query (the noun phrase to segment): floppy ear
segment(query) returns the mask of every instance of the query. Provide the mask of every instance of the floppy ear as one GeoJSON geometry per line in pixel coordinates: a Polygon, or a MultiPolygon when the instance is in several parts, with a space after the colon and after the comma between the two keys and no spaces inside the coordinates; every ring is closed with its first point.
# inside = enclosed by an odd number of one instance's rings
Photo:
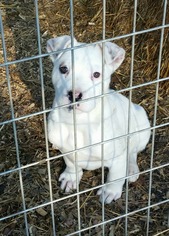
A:
{"type": "MultiPolygon", "coordinates": [[[[66,35],[63,35],[65,36],[61,36],[56,38],[49,39],[47,42],[47,51],[48,53],[53,52],[57,52],[55,53],[56,54],[51,54],[50,57],[53,63],[54,63],[55,59],[60,55],[62,54],[62,52],[58,52],[56,51],[70,47],[71,43],[71,37],[66,35]]],[[[76,41],[75,38],[74,40],[76,41]]]]}
{"type": "Polygon", "coordinates": [[[105,63],[111,66],[112,66],[113,73],[119,66],[120,66],[123,61],[125,57],[125,50],[114,43],[108,42],[106,42],[105,45],[105,63]]]}

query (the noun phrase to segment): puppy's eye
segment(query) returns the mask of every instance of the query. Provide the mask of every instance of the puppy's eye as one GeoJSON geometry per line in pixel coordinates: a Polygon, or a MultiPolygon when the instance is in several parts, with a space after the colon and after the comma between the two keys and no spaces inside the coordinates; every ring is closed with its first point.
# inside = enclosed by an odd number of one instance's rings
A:
{"type": "Polygon", "coordinates": [[[66,74],[68,72],[68,68],[65,66],[60,66],[59,69],[62,74],[66,74]]]}
{"type": "Polygon", "coordinates": [[[100,77],[100,73],[98,72],[94,72],[93,74],[94,78],[99,78],[100,77]]]}

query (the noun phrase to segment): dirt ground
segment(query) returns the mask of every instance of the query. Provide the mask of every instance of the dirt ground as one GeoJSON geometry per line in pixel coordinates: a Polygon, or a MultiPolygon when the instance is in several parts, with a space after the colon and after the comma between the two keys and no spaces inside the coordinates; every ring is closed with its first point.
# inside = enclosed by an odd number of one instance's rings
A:
{"type": "MultiPolygon", "coordinates": [[[[13,122],[0,125],[0,218],[19,212],[23,210],[20,183],[21,179],[18,171],[8,172],[15,169],[20,165],[25,166],[31,163],[36,164],[22,170],[22,178],[26,209],[50,202],[50,193],[48,173],[48,167],[46,162],[47,154],[44,127],[45,114],[39,113],[39,115],[27,116],[51,107],[54,94],[51,78],[52,64],[47,56],[42,59],[43,65],[44,87],[44,101],[42,97],[42,85],[40,81],[39,58],[9,65],[9,70],[11,93],[15,117],[28,116],[16,122],[17,134],[13,133],[13,122]],[[16,150],[15,135],[17,135],[19,150],[16,150]],[[16,157],[18,152],[20,159],[20,164],[16,157]]],[[[7,55],[7,60],[12,61],[38,55],[38,50],[35,9],[34,1],[30,0],[5,1],[1,0],[0,5],[3,22],[7,55]]],[[[133,86],[157,79],[158,61],[160,43],[161,29],[137,35],[135,41],[135,48],[133,86]]],[[[46,43],[49,38],[61,35],[70,34],[70,10],[69,1],[64,0],[56,1],[39,0],[39,15],[42,49],[42,53],[46,53],[46,43]]],[[[74,35],[79,41],[91,43],[102,39],[102,1],[90,0],[74,0],[74,35]]],[[[110,38],[131,33],[133,26],[134,1],[128,0],[115,1],[107,0],[106,8],[106,38],[110,38]]],[[[56,235],[68,235],[78,230],[77,197],[71,196],[53,205],[55,218],[56,235]]],[[[136,31],[140,31],[162,25],[164,1],[138,0],[136,31]]],[[[122,198],[105,206],[105,221],[113,219],[105,225],[105,236],[120,236],[125,235],[125,217],[117,218],[125,214],[126,198],[126,189],[124,188],[122,198]]],[[[81,229],[86,228],[102,222],[102,207],[96,195],[96,189],[80,195],[81,229]]],[[[150,171],[140,175],[139,180],[133,184],[129,184],[128,197],[128,213],[148,206],[149,194],[150,171]]],[[[51,208],[49,204],[47,206],[30,211],[27,214],[30,236],[42,236],[53,235],[52,228],[51,208]]],[[[112,75],[110,87],[117,90],[129,87],[131,58],[132,36],[114,41],[126,50],[126,59],[116,73],[112,75]]],[[[169,165],[152,171],[151,200],[150,204],[155,204],[166,200],[169,196],[169,165]]],[[[169,235],[169,202],[150,208],[149,235],[169,235]]],[[[152,166],[157,167],[169,163],[169,125],[156,129],[155,133],[154,154],[152,166]]],[[[151,124],[153,124],[156,87],[154,84],[138,88],[133,90],[133,101],[143,106],[148,114],[151,124]]],[[[64,166],[63,158],[54,158],[59,152],[53,149],[49,143],[50,166],[51,174],[52,196],[54,200],[68,196],[60,190],[58,178],[64,166]]],[[[0,122],[11,121],[11,105],[9,89],[6,78],[6,69],[4,65],[0,70],[0,122]]],[[[159,82],[157,114],[156,125],[169,123],[169,80],[159,82]]],[[[25,235],[24,214],[19,215],[0,221],[0,235],[25,235]]],[[[146,236],[147,218],[147,209],[128,216],[128,235],[139,236],[146,236]]],[[[169,26],[164,31],[163,47],[160,74],[160,78],[165,78],[169,76],[169,26]]],[[[80,190],[86,190],[101,184],[101,169],[93,171],[85,171],[80,186],[80,190]]],[[[139,167],[141,171],[149,170],[151,164],[152,144],[152,138],[145,149],[138,157],[139,167]]],[[[99,226],[83,232],[82,235],[102,235],[102,228],[99,226]]],[[[0,56],[0,63],[4,63],[4,59],[2,47],[2,40],[0,40],[1,47],[0,56]]],[[[169,24],[169,4],[168,4],[165,24],[169,24]]],[[[128,92],[123,93],[128,97],[128,92]]]]}

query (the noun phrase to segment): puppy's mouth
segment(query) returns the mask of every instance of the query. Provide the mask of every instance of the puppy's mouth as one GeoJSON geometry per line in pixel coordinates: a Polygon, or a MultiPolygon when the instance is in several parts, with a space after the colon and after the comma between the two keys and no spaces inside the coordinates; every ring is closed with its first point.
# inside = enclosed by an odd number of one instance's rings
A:
{"type": "Polygon", "coordinates": [[[68,92],[67,96],[70,102],[70,105],[68,106],[68,110],[71,111],[73,110],[73,107],[76,107],[74,108],[79,110],[80,106],[80,103],[77,103],[73,105],[71,105],[74,101],[77,102],[82,100],[83,94],[81,92],[75,91],[75,99],[73,99],[73,94],[72,90],[68,92]]]}
{"type": "Polygon", "coordinates": [[[82,110],[80,108],[80,104],[79,103],[74,105],[69,105],[68,107],[68,111],[72,112],[70,111],[72,111],[74,106],[75,106],[75,109],[80,110],[82,110]]]}

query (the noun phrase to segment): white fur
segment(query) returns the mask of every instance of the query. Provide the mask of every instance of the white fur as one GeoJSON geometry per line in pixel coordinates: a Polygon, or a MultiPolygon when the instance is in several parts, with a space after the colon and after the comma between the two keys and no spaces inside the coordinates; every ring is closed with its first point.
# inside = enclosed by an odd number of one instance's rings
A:
{"type": "MultiPolygon", "coordinates": [[[[127,137],[124,137],[128,129],[128,114],[129,100],[121,94],[109,89],[110,76],[120,65],[124,59],[125,51],[112,42],[105,43],[104,52],[104,80],[102,77],[102,44],[92,45],[74,50],[74,74],[75,86],[73,90],[72,85],[72,75],[71,50],[60,51],[60,50],[69,48],[71,44],[70,36],[61,36],[61,37],[50,39],[47,44],[47,52],[56,52],[55,54],[51,54],[51,58],[54,64],[52,79],[55,91],[55,97],[53,103],[53,110],[50,112],[48,120],[48,132],[49,140],[53,145],[53,147],[58,149],[63,153],[75,150],[73,109],[67,92],[74,91],[76,98],[81,92],[82,98],[76,102],[75,109],[76,114],[75,118],[76,122],[76,148],[81,150],[76,152],[76,156],[77,166],[75,163],[75,153],[67,155],[64,158],[67,167],[58,180],[61,181],[61,188],[68,192],[72,189],[76,189],[76,171],[78,171],[78,182],[80,182],[83,173],[83,169],[93,170],[102,166],[102,145],[97,143],[102,142],[102,126],[103,124],[104,134],[103,141],[106,141],[103,146],[104,154],[104,166],[109,168],[109,172],[107,182],[111,182],[99,190],[100,200],[104,197],[105,203],[109,203],[113,200],[120,198],[126,174],[127,152],[127,137]],[[103,113],[104,122],[102,125],[102,99],[98,96],[102,94],[102,79],[104,86],[104,93],[110,93],[103,98],[104,114],[103,113]],[[60,66],[66,66],[68,70],[67,74],[62,74],[59,69],[60,66]],[[101,74],[99,78],[94,78],[94,72],[98,72],[101,74]],[[83,148],[89,145],[94,145],[87,148],[83,148]]],[[[139,170],[137,164],[137,153],[143,150],[148,142],[150,135],[149,129],[129,136],[129,175],[138,174],[129,178],[130,181],[136,181],[139,175],[139,170]]],[[[130,133],[151,127],[144,109],[141,106],[131,103],[130,118],[130,133]]],[[[74,46],[78,46],[82,44],[74,40],[74,46]]]]}

